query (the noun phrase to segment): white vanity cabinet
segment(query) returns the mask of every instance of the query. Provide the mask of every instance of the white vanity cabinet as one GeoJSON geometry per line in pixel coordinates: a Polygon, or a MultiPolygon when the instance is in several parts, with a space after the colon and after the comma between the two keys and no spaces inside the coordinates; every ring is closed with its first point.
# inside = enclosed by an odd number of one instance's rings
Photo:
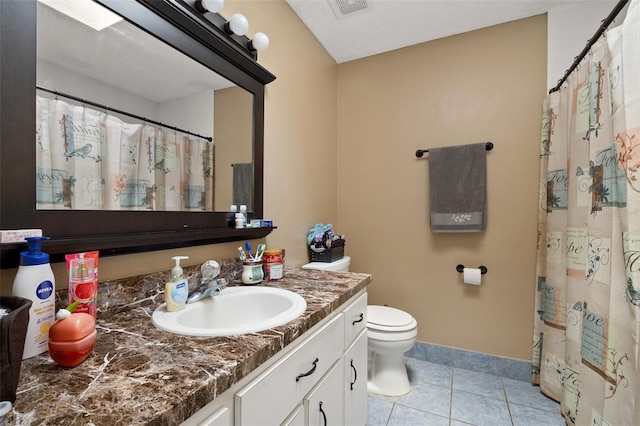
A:
{"type": "Polygon", "coordinates": [[[307,414],[306,423],[307,426],[317,426],[340,425],[345,424],[344,420],[345,408],[343,378],[343,359],[340,359],[314,388],[304,399],[304,407],[307,414]]]}
{"type": "Polygon", "coordinates": [[[367,416],[367,337],[366,330],[363,330],[357,338],[345,353],[343,358],[344,374],[344,378],[343,382],[345,386],[344,392],[345,408],[345,425],[365,425],[367,416]]]}
{"type": "Polygon", "coordinates": [[[365,293],[358,297],[344,310],[345,322],[345,349],[343,357],[343,378],[345,409],[344,424],[348,426],[365,425],[367,416],[367,333],[366,328],[367,294],[365,293]]]}
{"type": "Polygon", "coordinates": [[[300,404],[290,415],[282,424],[282,426],[305,426],[305,414],[304,407],[300,404]]]}
{"type": "Polygon", "coordinates": [[[339,360],[343,352],[342,345],[335,343],[344,341],[343,315],[339,313],[294,350],[235,394],[235,425],[280,425],[334,364],[339,360]]]}
{"type": "Polygon", "coordinates": [[[230,424],[231,420],[230,410],[225,406],[219,408],[211,414],[198,423],[201,426],[226,426],[230,424]]]}
{"type": "Polygon", "coordinates": [[[363,290],[293,343],[226,391],[187,420],[183,425],[242,426],[288,425],[293,426],[312,425],[325,426],[332,425],[362,426],[366,423],[367,397],[366,385],[367,373],[366,307],[367,301],[367,290],[363,290]]]}

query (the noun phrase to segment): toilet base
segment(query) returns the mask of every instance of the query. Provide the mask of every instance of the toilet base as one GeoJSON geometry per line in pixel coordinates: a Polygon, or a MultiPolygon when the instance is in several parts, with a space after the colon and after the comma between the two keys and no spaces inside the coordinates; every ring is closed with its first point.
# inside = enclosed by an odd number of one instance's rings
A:
{"type": "Polygon", "coordinates": [[[370,352],[367,387],[368,392],[388,396],[399,396],[407,394],[411,389],[405,364],[404,363],[404,353],[386,354],[382,354],[370,352]]]}

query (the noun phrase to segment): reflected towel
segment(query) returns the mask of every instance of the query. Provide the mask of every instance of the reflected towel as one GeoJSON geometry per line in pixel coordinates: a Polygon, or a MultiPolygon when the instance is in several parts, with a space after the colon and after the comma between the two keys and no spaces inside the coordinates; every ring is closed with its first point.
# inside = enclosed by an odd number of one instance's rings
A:
{"type": "Polygon", "coordinates": [[[486,226],[486,142],[452,147],[436,148],[429,148],[430,211],[431,231],[435,233],[482,232],[486,226]]]}
{"type": "Polygon", "coordinates": [[[253,210],[252,204],[253,204],[253,163],[235,163],[233,166],[233,184],[232,203],[239,206],[242,205],[246,205],[249,212],[253,210]]]}

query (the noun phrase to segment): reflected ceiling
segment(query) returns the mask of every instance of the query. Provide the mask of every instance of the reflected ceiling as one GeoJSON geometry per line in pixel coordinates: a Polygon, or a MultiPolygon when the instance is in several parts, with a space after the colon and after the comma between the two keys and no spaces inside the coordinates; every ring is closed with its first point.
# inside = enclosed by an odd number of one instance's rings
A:
{"type": "Polygon", "coordinates": [[[157,39],[149,35],[140,37],[142,30],[125,21],[121,21],[98,31],[38,2],[38,55],[39,59],[103,82],[158,103],[173,100],[209,89],[215,90],[232,86],[231,82],[213,73],[207,68],[192,60],[184,61],[184,55],[157,39]]]}

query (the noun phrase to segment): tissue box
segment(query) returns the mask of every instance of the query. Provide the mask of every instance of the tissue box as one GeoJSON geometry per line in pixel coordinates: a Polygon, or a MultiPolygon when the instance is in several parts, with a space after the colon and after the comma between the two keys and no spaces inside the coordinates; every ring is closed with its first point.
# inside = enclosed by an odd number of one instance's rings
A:
{"type": "Polygon", "coordinates": [[[42,229],[23,229],[21,230],[0,230],[0,243],[4,244],[7,243],[16,243],[25,242],[25,237],[33,237],[42,236],[42,229]]]}
{"type": "Polygon", "coordinates": [[[310,262],[317,262],[330,263],[343,258],[344,256],[345,245],[341,245],[341,246],[329,248],[325,248],[323,252],[316,252],[314,248],[310,246],[308,248],[310,262]]]}

